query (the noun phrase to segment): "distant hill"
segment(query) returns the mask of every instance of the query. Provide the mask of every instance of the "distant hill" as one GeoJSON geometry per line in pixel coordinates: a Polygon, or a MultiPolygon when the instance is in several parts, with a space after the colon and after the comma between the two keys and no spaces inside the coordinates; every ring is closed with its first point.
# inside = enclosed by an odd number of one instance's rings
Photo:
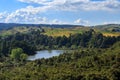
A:
{"type": "Polygon", "coordinates": [[[106,25],[101,25],[91,26],[94,27],[102,28],[111,27],[120,27],[120,24],[104,24],[106,25]]]}
{"type": "MultiPolygon", "coordinates": [[[[58,28],[65,28],[78,27],[86,27],[82,25],[77,25],[63,24],[26,24],[12,23],[0,23],[0,30],[7,29],[14,27],[21,27],[19,26],[32,27],[30,26],[35,27],[45,27],[58,28]]],[[[91,26],[88,27],[96,28],[104,30],[104,29],[113,28],[120,28],[120,24],[107,24],[103,25],[99,25],[91,26]]]]}
{"type": "Polygon", "coordinates": [[[91,26],[95,29],[100,30],[106,32],[120,32],[120,24],[105,24],[107,25],[103,25],[91,26]]]}
{"type": "Polygon", "coordinates": [[[30,26],[35,27],[45,27],[58,28],[65,28],[76,27],[80,27],[78,26],[83,27],[85,26],[77,25],[70,25],[64,24],[66,25],[53,24],[25,24],[11,23],[0,23],[0,30],[7,29],[9,29],[13,27],[21,27],[19,26],[32,27],[30,26]]]}
{"type": "Polygon", "coordinates": [[[67,25],[51,24],[25,24],[9,23],[0,23],[0,36],[13,35],[11,34],[22,33],[27,33],[32,31],[36,31],[38,30],[42,32],[42,33],[46,35],[55,37],[58,36],[64,36],[62,35],[69,36],[70,34],[83,33],[84,31],[88,31],[89,29],[93,29],[97,32],[99,32],[103,34],[105,36],[120,36],[120,24],[109,24],[103,25],[89,26],[73,25],[67,25]]]}

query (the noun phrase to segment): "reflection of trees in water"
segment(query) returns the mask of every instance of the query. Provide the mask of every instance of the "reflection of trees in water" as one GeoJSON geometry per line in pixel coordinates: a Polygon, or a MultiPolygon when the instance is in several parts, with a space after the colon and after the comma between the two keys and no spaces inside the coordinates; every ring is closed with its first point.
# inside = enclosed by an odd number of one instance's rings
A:
{"type": "Polygon", "coordinates": [[[52,53],[52,50],[48,50],[48,53],[52,53]]]}

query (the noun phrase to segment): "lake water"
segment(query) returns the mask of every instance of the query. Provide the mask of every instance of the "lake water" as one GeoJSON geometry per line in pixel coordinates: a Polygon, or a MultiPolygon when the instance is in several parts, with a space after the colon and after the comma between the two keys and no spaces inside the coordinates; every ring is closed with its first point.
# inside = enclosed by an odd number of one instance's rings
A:
{"type": "Polygon", "coordinates": [[[28,60],[34,60],[43,58],[47,59],[45,58],[50,58],[54,56],[59,56],[59,55],[64,53],[64,50],[40,50],[42,51],[37,51],[35,55],[29,56],[28,57],[27,61],[28,60]]]}

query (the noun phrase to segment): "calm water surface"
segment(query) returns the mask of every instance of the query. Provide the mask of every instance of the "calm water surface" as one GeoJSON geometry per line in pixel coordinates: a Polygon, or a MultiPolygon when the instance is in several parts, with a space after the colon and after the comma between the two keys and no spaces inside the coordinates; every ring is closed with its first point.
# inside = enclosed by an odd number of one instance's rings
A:
{"type": "Polygon", "coordinates": [[[47,59],[45,58],[50,58],[54,56],[59,56],[59,55],[64,53],[66,51],[62,50],[43,50],[41,51],[37,51],[35,55],[29,56],[28,55],[28,60],[34,60],[43,58],[47,59]]]}

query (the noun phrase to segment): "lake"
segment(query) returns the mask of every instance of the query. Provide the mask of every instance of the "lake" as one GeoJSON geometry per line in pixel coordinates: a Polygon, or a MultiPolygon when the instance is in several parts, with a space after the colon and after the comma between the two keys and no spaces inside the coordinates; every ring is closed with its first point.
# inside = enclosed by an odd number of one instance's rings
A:
{"type": "Polygon", "coordinates": [[[42,51],[37,51],[35,55],[28,56],[28,59],[26,60],[32,60],[32,61],[37,59],[46,58],[44,59],[49,58],[50,58],[54,56],[59,56],[59,55],[64,53],[66,51],[62,50],[40,50],[42,51]]]}

